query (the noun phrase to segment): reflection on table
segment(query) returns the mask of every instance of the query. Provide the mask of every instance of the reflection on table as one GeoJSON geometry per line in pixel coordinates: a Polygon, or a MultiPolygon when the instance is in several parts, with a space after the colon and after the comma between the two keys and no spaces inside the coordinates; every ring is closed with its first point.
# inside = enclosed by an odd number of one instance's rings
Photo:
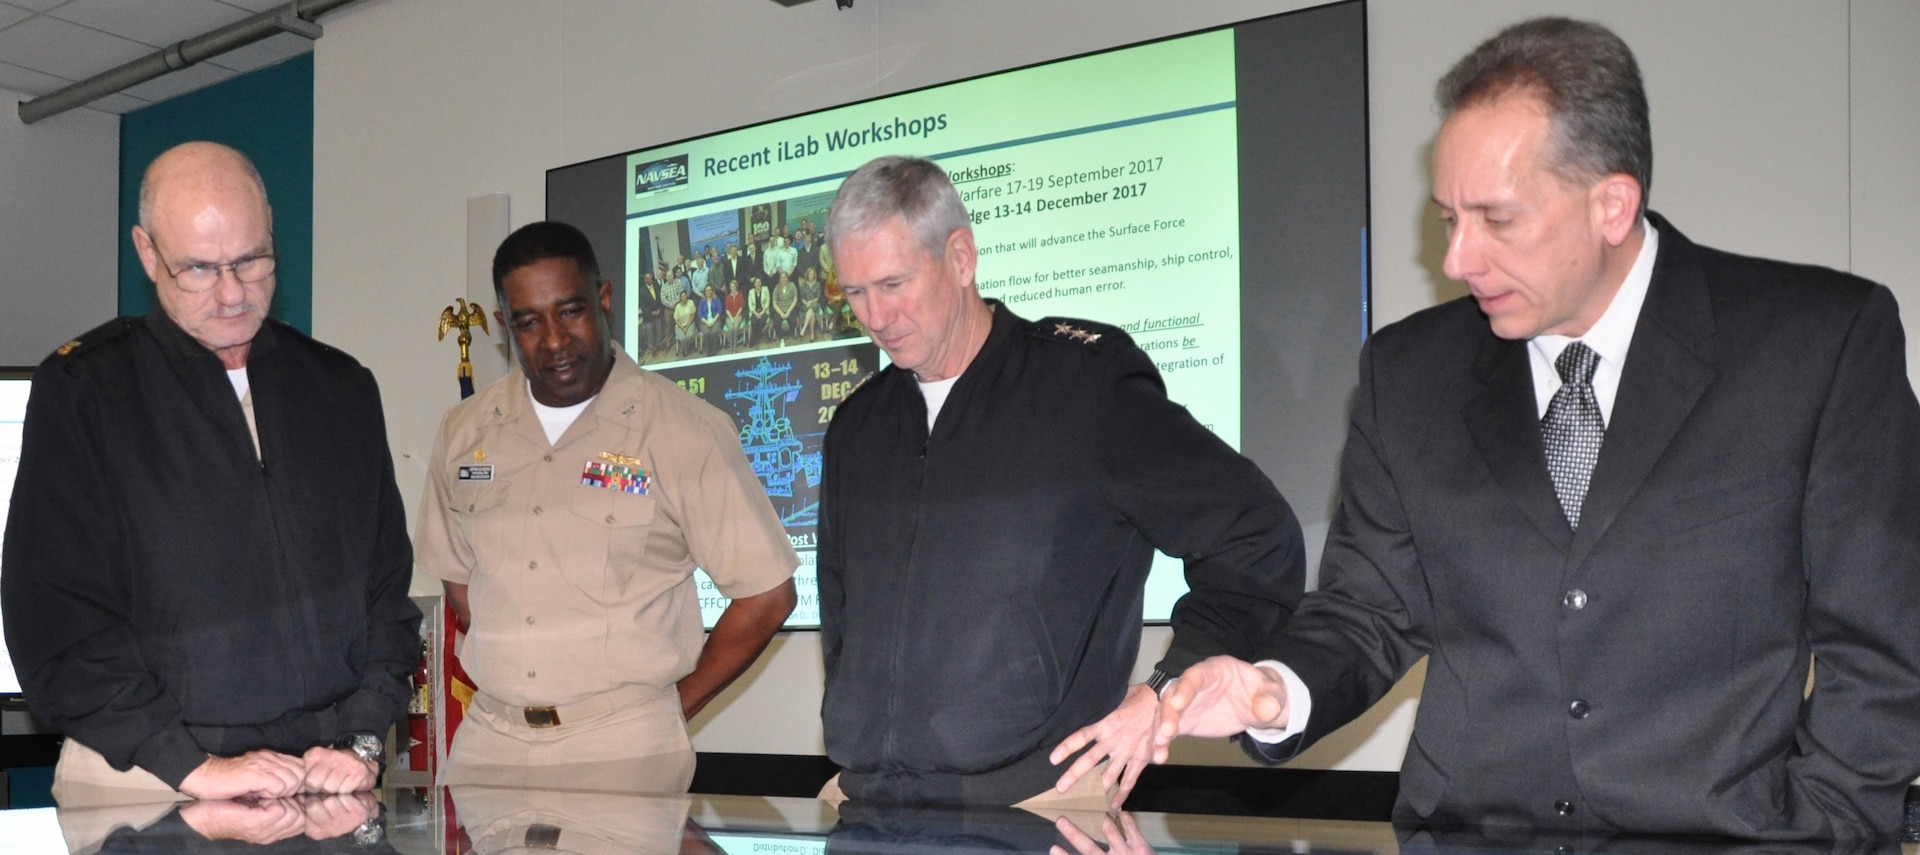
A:
{"type": "Polygon", "coordinates": [[[392,851],[386,842],[385,808],[377,793],[314,795],[282,799],[133,804],[72,809],[43,809],[0,812],[0,853],[94,855],[98,853],[154,853],[175,852],[372,853],[392,851]]]}
{"type": "Polygon", "coordinates": [[[457,787],[398,789],[358,796],[312,797],[275,801],[156,804],[74,810],[0,810],[0,855],[198,852],[340,852],[418,855],[493,855],[497,853],[549,853],[669,855],[894,855],[898,853],[1056,853],[1060,855],[1221,855],[1229,853],[1339,853],[1343,855],[1491,855],[1613,853],[1628,855],[1920,855],[1916,844],[1756,843],[1733,841],[1473,833],[1397,827],[1380,823],[1167,814],[1038,813],[1017,809],[951,809],[845,804],[839,810],[819,800],[698,795],[660,796],[593,792],[457,787]]]}

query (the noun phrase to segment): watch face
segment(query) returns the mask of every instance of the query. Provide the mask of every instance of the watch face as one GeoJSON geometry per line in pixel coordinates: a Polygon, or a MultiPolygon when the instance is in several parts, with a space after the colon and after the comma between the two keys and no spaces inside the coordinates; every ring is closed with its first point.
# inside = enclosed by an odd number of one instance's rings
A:
{"type": "Polygon", "coordinates": [[[384,837],[384,826],[379,818],[375,817],[362,824],[352,834],[353,841],[359,845],[365,846],[379,843],[384,837]]]}
{"type": "Polygon", "coordinates": [[[352,736],[347,747],[362,759],[372,762],[377,762],[382,752],[381,740],[376,736],[369,734],[357,734],[352,736]]]}

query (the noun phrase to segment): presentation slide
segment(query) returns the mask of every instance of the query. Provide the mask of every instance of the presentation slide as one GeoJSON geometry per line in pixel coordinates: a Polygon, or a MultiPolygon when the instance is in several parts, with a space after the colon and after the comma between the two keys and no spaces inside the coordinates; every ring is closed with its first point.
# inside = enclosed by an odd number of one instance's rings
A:
{"type": "MultiPolygon", "coordinates": [[[[1231,444],[1238,446],[1240,350],[1236,132],[1233,33],[1216,31],[869,102],[631,155],[624,341],[649,343],[641,363],[736,416],[747,453],[803,557],[795,624],[818,624],[813,577],[821,444],[835,405],[885,360],[840,298],[822,237],[831,196],[848,173],[877,155],[901,152],[927,154],[949,171],[970,212],[979,253],[977,288],[1030,320],[1053,316],[1096,319],[1122,327],[1156,358],[1170,393],[1231,444]],[[729,336],[724,289],[737,289],[742,317],[754,281],[713,286],[713,270],[742,255],[768,288],[769,322],[729,336]],[[648,335],[644,309],[659,300],[677,307],[670,334],[648,335]]],[[[1185,588],[1180,565],[1162,554],[1149,578],[1146,613],[1164,617],[1185,588]]],[[[703,608],[710,623],[725,602],[703,577],[703,608]]]]}
{"type": "Polygon", "coordinates": [[[826,855],[827,841],[825,837],[770,834],[745,834],[715,831],[708,834],[709,839],[726,855],[826,855]]]}
{"type": "MultiPolygon", "coordinates": [[[[0,377],[0,546],[4,545],[4,521],[7,517],[19,462],[23,423],[31,380],[0,377]]],[[[19,693],[21,688],[4,641],[4,621],[0,618],[0,694],[19,693]]],[[[0,567],[0,574],[4,574],[4,567],[0,567]]]]}
{"type": "MultiPolygon", "coordinates": [[[[1364,28],[1357,4],[1344,4],[980,77],[626,153],[549,172],[549,216],[579,224],[597,241],[608,276],[617,278],[617,335],[637,361],[733,416],[746,454],[801,556],[800,602],[788,626],[818,626],[815,561],[823,440],[837,405],[886,360],[841,296],[825,228],[833,195],[847,174],[877,156],[927,156],[948,172],[969,210],[978,250],[977,288],[1025,319],[1084,319],[1123,328],[1157,364],[1171,397],[1230,445],[1276,471],[1247,445],[1277,445],[1329,472],[1336,454],[1294,428],[1301,418],[1336,422],[1352,384],[1352,358],[1365,332],[1364,28]]],[[[1144,596],[1144,619],[1164,622],[1186,587],[1180,561],[1159,555],[1144,596]]],[[[702,575],[700,604],[709,627],[728,601],[702,575]]]]}

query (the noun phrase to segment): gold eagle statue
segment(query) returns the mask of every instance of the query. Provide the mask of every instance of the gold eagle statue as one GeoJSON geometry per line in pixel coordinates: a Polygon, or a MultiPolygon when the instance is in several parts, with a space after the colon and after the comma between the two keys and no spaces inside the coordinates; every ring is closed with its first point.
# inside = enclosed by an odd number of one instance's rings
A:
{"type": "Polygon", "coordinates": [[[437,340],[443,340],[449,330],[459,328],[457,340],[460,353],[459,376],[463,378],[471,378],[470,346],[472,341],[470,328],[477,325],[484,334],[491,335],[485,312],[479,304],[470,304],[462,298],[455,298],[459,308],[452,306],[445,307],[440,317],[437,340]]]}

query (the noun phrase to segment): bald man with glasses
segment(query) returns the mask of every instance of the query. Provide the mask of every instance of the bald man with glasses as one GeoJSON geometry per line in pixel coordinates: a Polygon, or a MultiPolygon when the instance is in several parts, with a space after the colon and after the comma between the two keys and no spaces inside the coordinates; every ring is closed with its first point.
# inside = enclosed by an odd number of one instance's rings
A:
{"type": "Polygon", "coordinates": [[[0,588],[8,646],[32,711],[67,735],[55,774],[54,795],[63,807],[183,799],[265,798],[369,790],[377,780],[384,736],[405,711],[411,675],[419,658],[418,612],[406,594],[413,561],[374,378],[351,357],[267,316],[277,265],[265,186],[243,154],[214,143],[187,143],[162,154],[145,172],[133,242],[159,303],[147,316],[118,318],[57,349],[36,371],[6,532],[0,588]]]}

